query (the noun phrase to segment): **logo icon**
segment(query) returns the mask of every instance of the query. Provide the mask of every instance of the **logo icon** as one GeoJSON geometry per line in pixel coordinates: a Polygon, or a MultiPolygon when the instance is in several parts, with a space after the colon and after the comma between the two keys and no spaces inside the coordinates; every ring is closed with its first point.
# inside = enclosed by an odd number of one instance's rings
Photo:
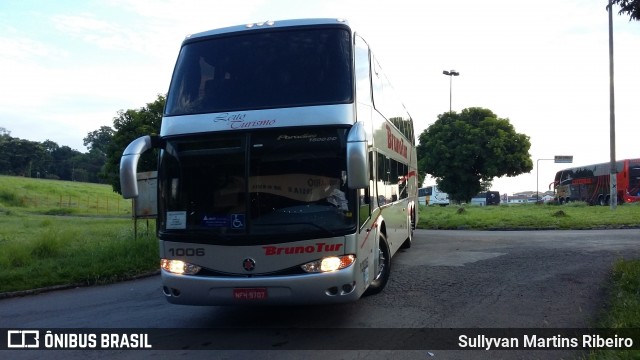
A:
{"type": "Polygon", "coordinates": [[[231,214],[231,228],[234,229],[243,229],[245,225],[245,215],[243,214],[231,214]]]}
{"type": "Polygon", "coordinates": [[[39,330],[8,330],[8,335],[7,348],[39,348],[39,330]]]}
{"type": "Polygon", "coordinates": [[[255,268],[256,263],[254,259],[250,258],[245,258],[247,259],[244,259],[242,264],[243,268],[247,271],[253,271],[255,268]]]}

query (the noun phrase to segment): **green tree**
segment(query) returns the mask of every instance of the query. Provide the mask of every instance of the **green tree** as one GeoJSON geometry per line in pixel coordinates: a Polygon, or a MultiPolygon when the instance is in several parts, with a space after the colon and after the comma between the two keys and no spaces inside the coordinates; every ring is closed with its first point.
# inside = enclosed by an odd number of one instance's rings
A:
{"type": "Polygon", "coordinates": [[[0,137],[0,154],[3,154],[0,158],[0,173],[17,176],[30,177],[38,172],[42,166],[45,153],[44,146],[40,143],[11,137],[6,131],[0,137]]]}
{"type": "Polygon", "coordinates": [[[76,181],[76,170],[79,169],[79,164],[78,157],[81,153],[78,151],[67,146],[55,147],[51,154],[51,161],[49,169],[46,174],[46,177],[51,178],[56,178],[61,180],[76,181]]]}
{"type": "Polygon", "coordinates": [[[439,115],[437,120],[419,136],[419,144],[417,148],[419,169],[435,177],[438,187],[449,194],[450,199],[461,202],[469,202],[471,198],[483,189],[482,182],[491,182],[494,177],[506,176],[511,177],[533,170],[533,163],[529,154],[530,144],[529,137],[523,134],[518,134],[508,120],[499,118],[490,109],[478,108],[467,108],[460,113],[449,112],[439,115]]]}
{"type": "Polygon", "coordinates": [[[95,182],[100,182],[101,179],[104,180],[108,177],[105,171],[105,165],[107,161],[107,154],[109,150],[109,146],[114,135],[114,130],[108,126],[101,126],[100,128],[89,133],[87,135],[83,140],[83,144],[89,149],[89,153],[83,155],[83,165],[88,171],[90,181],[95,182]]]}
{"type": "MultiPolygon", "coordinates": [[[[640,20],[640,0],[611,0],[611,4],[620,6],[619,15],[625,14],[629,16],[630,20],[636,20],[636,21],[640,20]]],[[[608,4],[607,7],[608,9],[608,4]]]]}
{"type": "Polygon", "coordinates": [[[74,181],[93,182],[100,182],[102,178],[98,176],[104,163],[104,156],[94,149],[88,153],[82,153],[67,146],[60,146],[49,139],[42,142],[37,142],[11,137],[9,131],[0,128],[0,153],[6,156],[0,156],[0,174],[74,181]]]}
{"type": "MultiPolygon", "coordinates": [[[[118,111],[118,116],[113,119],[113,127],[115,130],[107,148],[104,172],[105,179],[112,187],[115,192],[120,193],[119,164],[123,152],[130,142],[141,136],[147,135],[158,134],[160,130],[160,126],[166,97],[159,94],[154,102],[146,104],[146,106],[135,110],[131,109],[124,111],[122,110],[118,111]]],[[[140,157],[138,168],[139,171],[153,171],[157,169],[157,151],[148,151],[140,157]]]]}
{"type": "Polygon", "coordinates": [[[106,152],[107,154],[109,144],[114,135],[114,131],[111,127],[107,126],[102,126],[97,130],[95,130],[87,134],[87,135],[83,140],[83,144],[88,148],[89,152],[97,152],[97,155],[103,155],[106,159],[106,152]]]}

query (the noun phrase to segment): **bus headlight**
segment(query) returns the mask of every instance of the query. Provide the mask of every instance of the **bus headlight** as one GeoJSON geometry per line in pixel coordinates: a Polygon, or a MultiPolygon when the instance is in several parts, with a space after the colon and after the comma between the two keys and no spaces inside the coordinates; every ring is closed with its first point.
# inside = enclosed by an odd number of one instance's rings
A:
{"type": "Polygon", "coordinates": [[[192,275],[198,273],[201,269],[201,267],[193,264],[187,263],[183,261],[179,260],[165,259],[161,259],[161,268],[169,272],[177,274],[192,275]]]}
{"type": "Polygon", "coordinates": [[[355,262],[355,255],[344,255],[342,256],[333,256],[314,261],[301,265],[302,270],[309,273],[329,272],[343,269],[351,265],[355,262]]]}

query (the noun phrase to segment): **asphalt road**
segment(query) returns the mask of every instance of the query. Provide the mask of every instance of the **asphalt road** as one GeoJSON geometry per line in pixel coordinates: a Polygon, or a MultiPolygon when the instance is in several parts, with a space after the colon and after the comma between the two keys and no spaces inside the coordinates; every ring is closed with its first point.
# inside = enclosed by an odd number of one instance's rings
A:
{"type": "Polygon", "coordinates": [[[158,276],[106,286],[71,289],[0,300],[0,328],[153,328],[190,329],[190,335],[168,339],[177,350],[64,351],[39,351],[21,350],[0,352],[0,358],[67,359],[157,358],[172,357],[239,359],[249,358],[272,359],[325,358],[350,359],[368,358],[377,359],[494,359],[544,359],[575,358],[580,352],[562,351],[442,351],[419,347],[403,351],[380,350],[330,350],[326,349],[286,350],[309,340],[306,332],[297,329],[322,329],[320,336],[331,336],[331,329],[382,329],[368,335],[380,337],[380,341],[397,341],[395,328],[433,329],[438,328],[570,328],[591,327],[604,309],[611,266],[616,259],[640,258],[640,229],[623,230],[549,231],[437,231],[417,230],[412,248],[397,254],[392,261],[392,274],[386,289],[381,294],[363,298],[356,303],[328,306],[272,307],[195,307],[171,305],[162,296],[158,276]],[[208,344],[197,337],[202,331],[210,328],[257,329],[282,329],[275,335],[281,342],[249,336],[242,340],[249,350],[202,351],[208,344]],[[274,350],[261,350],[263,341],[271,342],[274,350]]]}

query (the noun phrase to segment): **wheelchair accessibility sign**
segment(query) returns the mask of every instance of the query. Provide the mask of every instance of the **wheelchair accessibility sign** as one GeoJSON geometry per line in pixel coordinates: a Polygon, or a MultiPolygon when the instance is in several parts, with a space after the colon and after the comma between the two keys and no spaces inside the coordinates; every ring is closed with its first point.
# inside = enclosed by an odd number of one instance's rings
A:
{"type": "Polygon", "coordinates": [[[245,214],[231,214],[230,228],[234,229],[243,229],[245,226],[245,214]]]}

